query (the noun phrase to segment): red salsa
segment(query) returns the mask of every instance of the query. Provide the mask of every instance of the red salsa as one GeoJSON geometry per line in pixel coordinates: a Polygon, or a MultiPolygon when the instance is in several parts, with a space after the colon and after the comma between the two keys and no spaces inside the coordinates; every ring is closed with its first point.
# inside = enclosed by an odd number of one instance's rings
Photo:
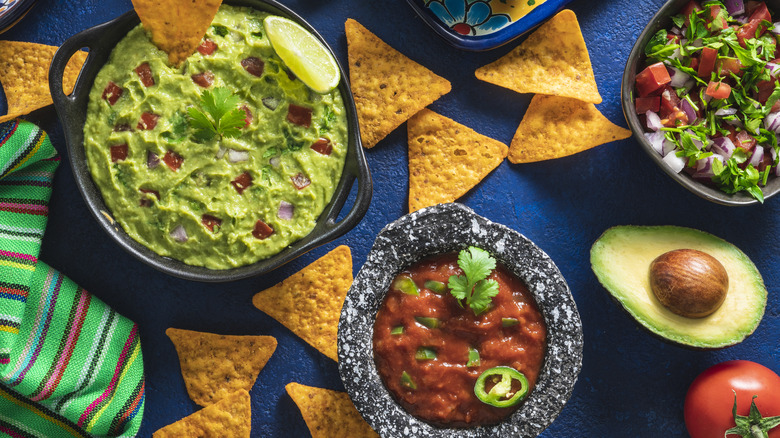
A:
{"type": "MultiPolygon", "coordinates": [[[[447,286],[450,276],[464,274],[459,266],[457,254],[447,254],[426,259],[400,273],[393,282],[376,318],[373,341],[375,362],[380,376],[397,401],[411,414],[433,424],[450,427],[466,427],[497,423],[510,415],[519,405],[496,407],[480,400],[475,393],[475,386],[483,373],[497,367],[509,367],[522,373],[528,381],[529,391],[533,389],[544,360],[546,345],[546,326],[531,294],[521,280],[499,264],[487,278],[498,282],[498,293],[487,310],[477,315],[454,298],[447,286]]],[[[518,385],[513,382],[512,391],[520,390],[518,385]]]]}

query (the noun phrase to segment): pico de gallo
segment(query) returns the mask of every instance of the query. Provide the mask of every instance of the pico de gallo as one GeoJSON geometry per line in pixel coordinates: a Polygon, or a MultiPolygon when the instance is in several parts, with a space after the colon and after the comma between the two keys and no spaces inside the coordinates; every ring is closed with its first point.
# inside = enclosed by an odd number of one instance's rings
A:
{"type": "Polygon", "coordinates": [[[636,75],[636,112],[645,118],[647,131],[644,135],[666,164],[676,172],[687,172],[693,179],[712,185],[729,194],[745,191],[761,203],[764,199],[762,189],[770,178],[780,176],[777,135],[780,131],[780,53],[778,49],[779,22],[774,24],[772,15],[764,2],[733,0],[699,2],[691,1],[676,15],[672,17],[673,27],[657,31],[645,47],[646,67],[636,75]]]}

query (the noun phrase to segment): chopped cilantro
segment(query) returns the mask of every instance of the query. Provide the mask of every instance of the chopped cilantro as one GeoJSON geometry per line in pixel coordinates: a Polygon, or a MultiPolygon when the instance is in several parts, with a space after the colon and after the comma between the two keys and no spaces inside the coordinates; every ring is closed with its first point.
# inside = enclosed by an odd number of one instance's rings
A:
{"type": "Polygon", "coordinates": [[[212,25],[211,27],[215,35],[219,36],[224,37],[228,35],[229,31],[226,26],[218,25],[212,25]]]}
{"type": "Polygon", "coordinates": [[[195,137],[202,140],[211,140],[214,136],[227,137],[236,137],[240,134],[240,130],[245,124],[246,113],[240,108],[236,107],[240,100],[238,96],[232,94],[227,88],[218,87],[211,90],[205,90],[201,96],[201,106],[204,112],[194,107],[187,108],[191,126],[195,129],[195,137]]]}

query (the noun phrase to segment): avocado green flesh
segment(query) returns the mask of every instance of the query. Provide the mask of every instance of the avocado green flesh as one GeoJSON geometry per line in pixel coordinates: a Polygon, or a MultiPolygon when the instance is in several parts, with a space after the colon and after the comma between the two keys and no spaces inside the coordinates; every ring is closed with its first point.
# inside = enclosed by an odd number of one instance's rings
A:
{"type": "Polygon", "coordinates": [[[739,343],[755,330],[763,316],[767,298],[767,292],[760,273],[750,259],[735,246],[715,236],[694,229],[671,226],[618,226],[607,230],[591,247],[591,266],[599,281],[632,317],[653,333],[671,341],[696,348],[719,348],[739,343]],[[724,302],[715,312],[705,318],[688,318],[677,315],[665,308],[655,297],[650,286],[649,273],[650,263],[658,256],[669,251],[686,248],[702,251],[715,257],[726,269],[729,279],[729,288],[724,302]]]}
{"type": "Polygon", "coordinates": [[[266,37],[261,20],[269,14],[251,9],[222,5],[205,37],[219,46],[213,54],[204,55],[196,51],[177,69],[168,65],[168,56],[153,45],[143,27],[139,25],[117,44],[108,61],[97,75],[90,93],[84,133],[84,148],[92,177],[100,191],[113,219],[135,240],[161,255],[213,269],[227,269],[250,264],[274,255],[311,232],[334,193],[342,174],[348,145],[346,110],[339,89],[319,95],[288,73],[266,37]],[[252,112],[253,120],[234,138],[198,139],[187,115],[187,107],[202,109],[201,96],[205,89],[193,82],[192,75],[208,71],[214,74],[214,83],[207,89],[228,88],[252,112]],[[151,169],[147,164],[147,154],[152,153],[162,159],[169,150],[184,158],[177,172],[163,162],[151,169]],[[306,128],[287,119],[288,108],[293,104],[311,109],[311,124],[306,128]],[[262,77],[251,75],[240,63],[249,56],[264,60],[262,77]],[[146,88],[134,69],[143,63],[149,64],[155,84],[146,88]],[[156,127],[150,130],[137,129],[137,125],[144,111],[159,115],[156,127]],[[113,106],[102,95],[109,80],[124,90],[113,106]],[[273,234],[264,239],[253,236],[254,227],[260,219],[274,229],[273,234]],[[251,175],[251,185],[240,194],[231,182],[244,173],[251,175]],[[128,145],[127,159],[112,162],[110,146],[128,145]],[[320,153],[309,147],[320,138],[330,139],[331,154],[320,153]],[[282,200],[293,205],[293,218],[278,215],[282,200]],[[299,190],[291,180],[301,174],[310,180],[310,185],[299,190]],[[182,226],[188,239],[183,243],[170,234],[182,226]],[[204,214],[222,221],[212,229],[204,224],[204,214]],[[245,160],[231,158],[231,151],[249,154],[245,160]],[[119,125],[127,125],[133,130],[115,130],[119,125]]]}

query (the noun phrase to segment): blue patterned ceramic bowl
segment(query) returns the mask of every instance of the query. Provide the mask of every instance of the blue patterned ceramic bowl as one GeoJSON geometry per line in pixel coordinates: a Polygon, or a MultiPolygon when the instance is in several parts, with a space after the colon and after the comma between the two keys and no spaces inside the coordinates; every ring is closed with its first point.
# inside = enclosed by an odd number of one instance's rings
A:
{"type": "Polygon", "coordinates": [[[498,47],[528,32],[559,11],[572,0],[407,0],[420,17],[438,34],[455,47],[466,50],[483,51],[498,47]]]}
{"type": "Polygon", "coordinates": [[[0,33],[4,32],[21,20],[30,9],[35,4],[36,0],[0,0],[0,33]]]}

